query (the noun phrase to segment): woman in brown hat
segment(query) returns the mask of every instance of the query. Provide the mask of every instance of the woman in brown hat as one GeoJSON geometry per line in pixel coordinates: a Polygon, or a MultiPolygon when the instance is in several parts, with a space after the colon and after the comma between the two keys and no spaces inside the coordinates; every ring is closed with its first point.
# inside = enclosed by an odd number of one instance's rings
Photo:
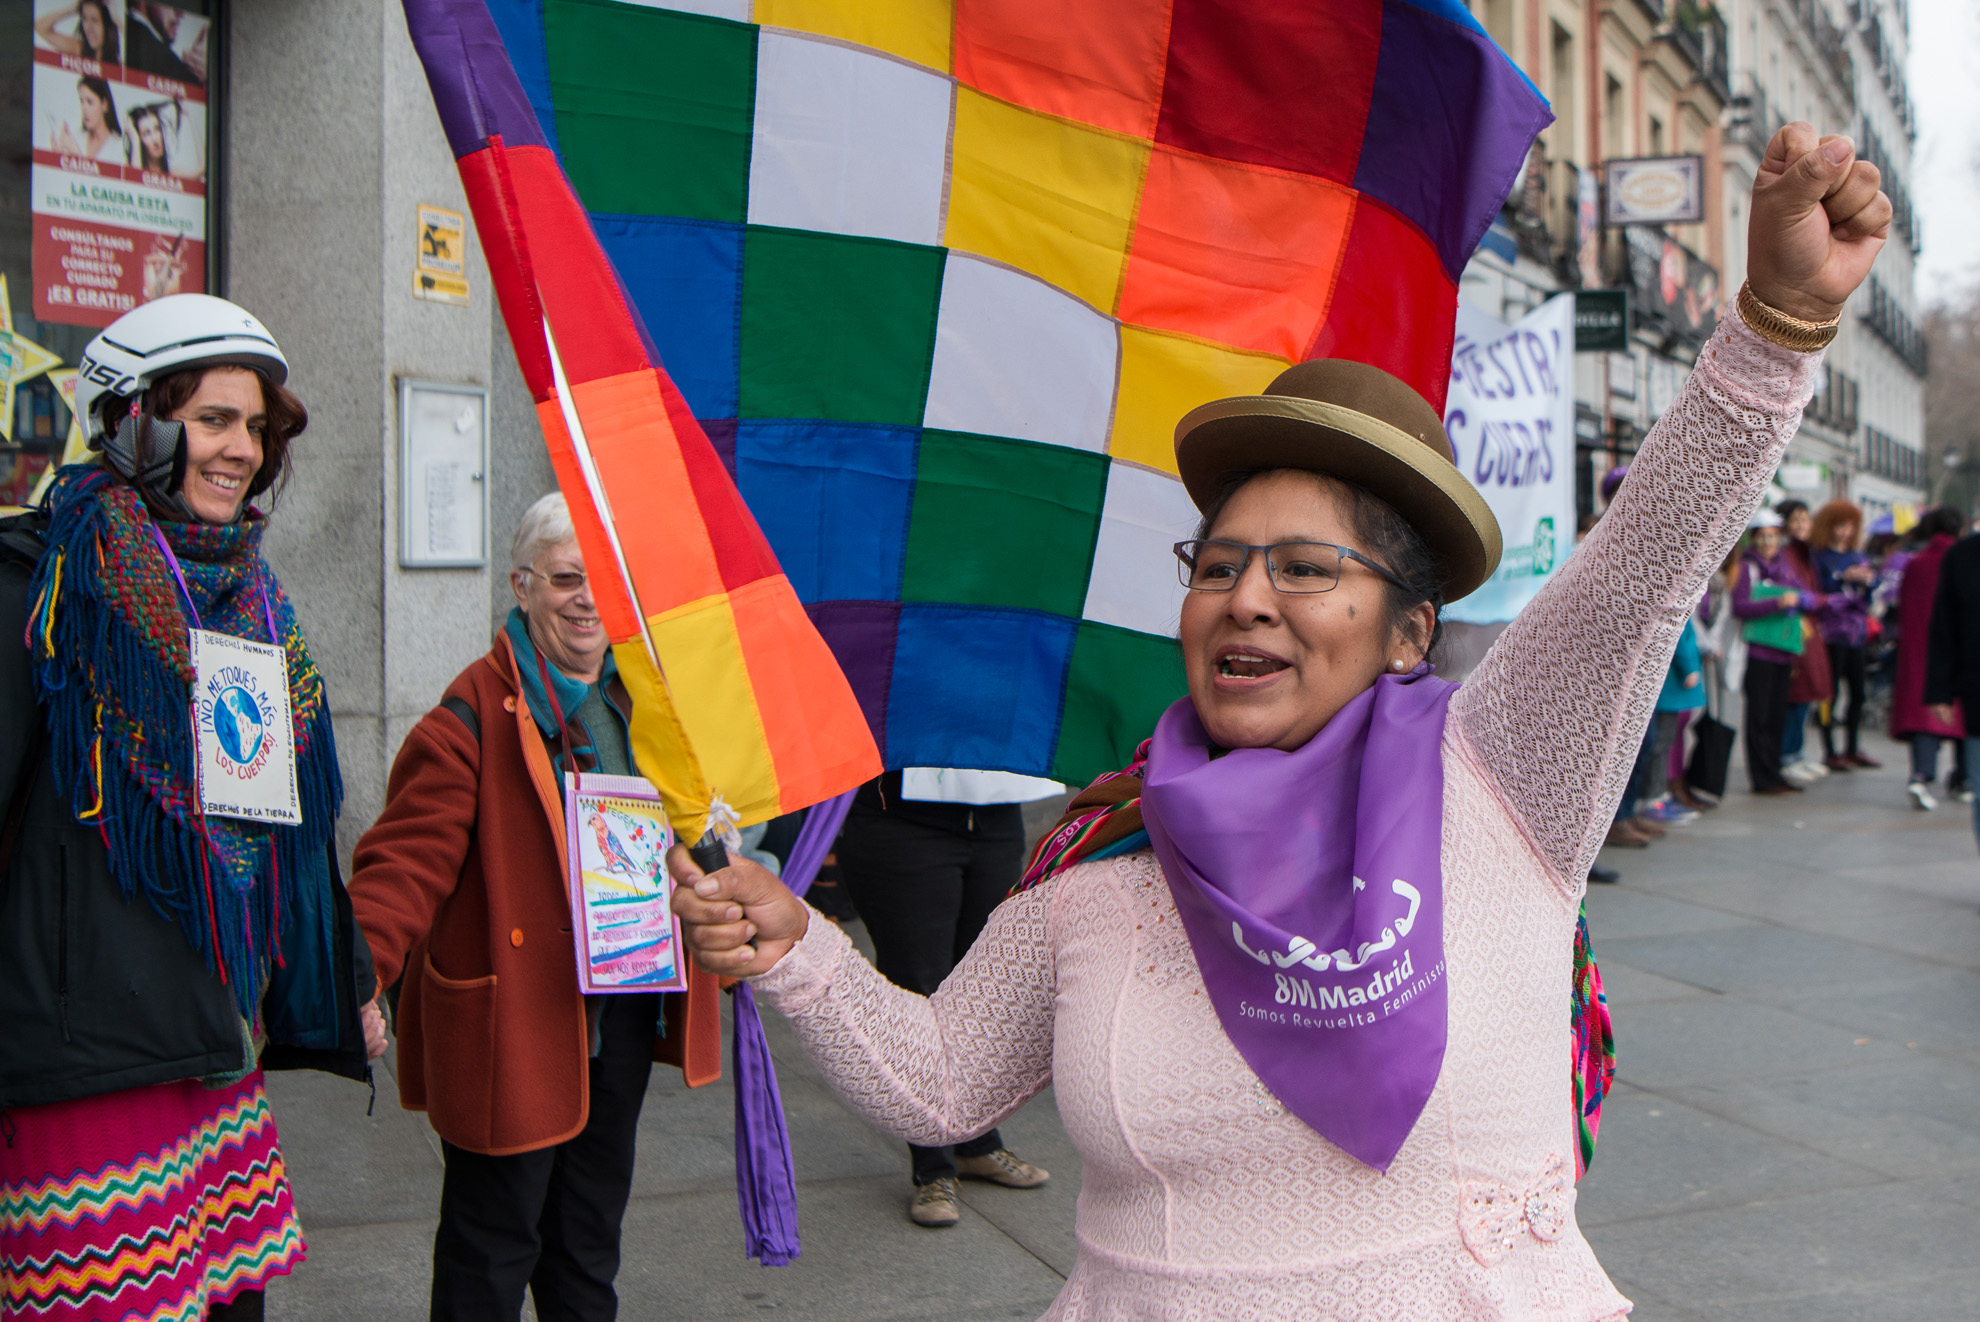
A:
{"type": "Polygon", "coordinates": [[[1076,1264],[1048,1318],[1615,1319],[1627,1311],[1573,1221],[1578,1129],[1560,1080],[1578,901],[1684,620],[1758,501],[1807,400],[1843,305],[1881,247],[1892,209],[1847,143],[1796,123],[1775,137],[1751,201],[1749,284],[1640,453],[1612,510],[1460,689],[1427,672],[1441,605],[1489,578],[1501,549],[1493,516],[1453,465],[1438,415],[1398,380],[1353,362],[1309,362],[1286,371],[1264,395],[1200,407],[1178,427],[1177,466],[1205,518],[1197,537],[1176,546],[1187,595],[1179,629],[1190,694],[1165,714],[1133,766],[1088,788],[951,978],[927,999],[893,987],[768,874],[742,863],[705,877],[677,850],[677,909],[705,968],[748,978],[783,1011],[833,1084],[882,1129],[916,1144],[948,1144],[984,1132],[1049,1082],[1084,1163],[1076,1264]]]}

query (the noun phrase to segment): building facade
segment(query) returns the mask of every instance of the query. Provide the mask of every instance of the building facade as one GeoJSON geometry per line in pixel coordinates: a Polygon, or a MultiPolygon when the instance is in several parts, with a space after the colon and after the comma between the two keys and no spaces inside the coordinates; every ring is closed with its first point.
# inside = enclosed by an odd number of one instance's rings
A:
{"type": "MultiPolygon", "coordinates": [[[[0,0],[0,59],[10,93],[0,111],[10,171],[0,192],[0,268],[12,306],[7,332],[71,365],[98,327],[136,299],[172,289],[222,293],[259,315],[282,345],[311,418],[271,517],[266,555],[288,589],[330,692],[346,789],[344,848],[378,813],[392,754],[456,673],[489,648],[494,625],[509,608],[508,545],[522,508],[555,485],[536,418],[500,318],[470,217],[457,249],[466,302],[420,297],[421,256],[430,214],[466,216],[467,204],[398,0],[171,0],[100,0],[118,40],[114,50],[72,0],[0,0]],[[486,491],[485,554],[478,563],[416,568],[401,537],[409,468],[401,386],[411,381],[471,392],[487,419],[486,458],[457,473],[455,514],[472,519],[486,491]],[[189,130],[166,144],[170,160],[145,156],[150,121],[178,105],[189,130]],[[177,230],[105,211],[119,201],[174,206],[177,230]],[[94,209],[74,218],[50,217],[72,195],[94,209]],[[101,113],[105,87],[116,124],[101,113]]],[[[62,449],[70,418],[53,379],[43,376],[17,383],[7,450],[8,499],[20,501],[62,449]]],[[[430,527],[432,489],[409,511],[430,527]]]]}
{"type": "Polygon", "coordinates": [[[1601,471],[1626,459],[1674,397],[1698,351],[1746,277],[1746,202],[1770,139],[1779,126],[1797,118],[1853,137],[1863,158],[1878,165],[1898,216],[1873,278],[1853,298],[1828,356],[1825,380],[1778,474],[1776,497],[1853,498],[1875,517],[1913,512],[1932,495],[1935,475],[1924,435],[1925,348],[1919,332],[1913,270],[1923,239],[1909,195],[1914,119],[1904,74],[1909,15],[1902,0],[1470,0],[1473,12],[1549,98],[1556,114],[1494,231],[1464,274],[1461,297],[1488,313],[1510,321],[1565,289],[1627,289],[1634,322],[1627,349],[1577,355],[1577,495],[1584,516],[1593,514],[1601,471]],[[1602,226],[1604,165],[1617,159],[1690,155],[1701,158],[1703,220],[1671,225],[1602,226]]]}

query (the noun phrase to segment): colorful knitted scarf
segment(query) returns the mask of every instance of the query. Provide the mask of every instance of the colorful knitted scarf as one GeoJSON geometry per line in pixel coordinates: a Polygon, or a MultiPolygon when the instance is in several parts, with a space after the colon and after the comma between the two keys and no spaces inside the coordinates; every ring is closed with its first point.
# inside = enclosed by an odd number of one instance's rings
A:
{"type": "Polygon", "coordinates": [[[48,712],[52,771],[68,794],[77,822],[98,828],[125,898],[143,894],[157,912],[171,920],[233,992],[244,1021],[256,1022],[260,994],[282,959],[281,937],[324,918],[319,885],[343,795],[324,688],[287,600],[259,550],[266,521],[255,511],[234,525],[157,524],[179,561],[201,628],[265,642],[271,614],[286,652],[303,823],[291,828],[205,815],[200,811],[191,712],[193,673],[186,613],[177,582],[152,532],[153,522],[136,492],[93,464],[62,468],[48,495],[48,548],[33,579],[27,643],[35,658],[36,693],[48,712]]]}
{"type": "MultiPolygon", "coordinates": [[[[1144,741],[1126,768],[1101,776],[1075,797],[1060,820],[1038,843],[1025,873],[1012,893],[1025,891],[1077,864],[1119,856],[1151,847],[1141,816],[1140,795],[1151,741],[1144,741]]],[[[1576,1154],[1577,1178],[1586,1171],[1594,1153],[1603,1101],[1613,1082],[1616,1065],[1614,1036],[1601,978],[1592,954],[1584,903],[1577,924],[1574,944],[1570,1015],[1573,1035],[1572,1088],[1579,1142],[1576,1154]]]]}

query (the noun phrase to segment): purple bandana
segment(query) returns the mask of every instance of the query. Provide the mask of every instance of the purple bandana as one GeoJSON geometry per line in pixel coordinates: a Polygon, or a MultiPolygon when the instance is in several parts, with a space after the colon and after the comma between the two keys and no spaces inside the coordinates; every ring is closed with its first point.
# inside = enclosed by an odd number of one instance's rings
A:
{"type": "Polygon", "coordinates": [[[1443,804],[1442,732],[1454,684],[1423,674],[1381,677],[1299,750],[1237,749],[1212,759],[1209,740],[1188,698],[1167,710],[1153,734],[1141,811],[1220,1022],[1238,1051],[1282,1104],[1322,1136],[1376,1170],[1386,1170],[1422,1112],[1441,1069],[1447,1034],[1441,859],[1443,804]]]}

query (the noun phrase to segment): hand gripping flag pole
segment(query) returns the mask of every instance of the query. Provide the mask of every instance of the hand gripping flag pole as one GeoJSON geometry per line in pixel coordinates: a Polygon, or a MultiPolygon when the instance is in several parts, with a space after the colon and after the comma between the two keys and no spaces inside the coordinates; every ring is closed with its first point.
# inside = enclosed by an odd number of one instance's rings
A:
{"type": "MultiPolygon", "coordinates": [[[[664,369],[529,105],[485,0],[404,0],[409,25],[461,174],[502,311],[588,566],[600,610],[633,702],[632,740],[637,767],[658,788],[673,824],[709,871],[726,864],[722,831],[841,797],[881,769],[872,734],[850,686],[793,591],[712,445],[664,369]]],[[[789,1140],[760,1020],[744,988],[734,1004],[738,1189],[748,1255],[781,1266],[799,1254],[789,1140]]],[[[831,826],[832,811],[820,809],[812,834],[831,826]]]]}

